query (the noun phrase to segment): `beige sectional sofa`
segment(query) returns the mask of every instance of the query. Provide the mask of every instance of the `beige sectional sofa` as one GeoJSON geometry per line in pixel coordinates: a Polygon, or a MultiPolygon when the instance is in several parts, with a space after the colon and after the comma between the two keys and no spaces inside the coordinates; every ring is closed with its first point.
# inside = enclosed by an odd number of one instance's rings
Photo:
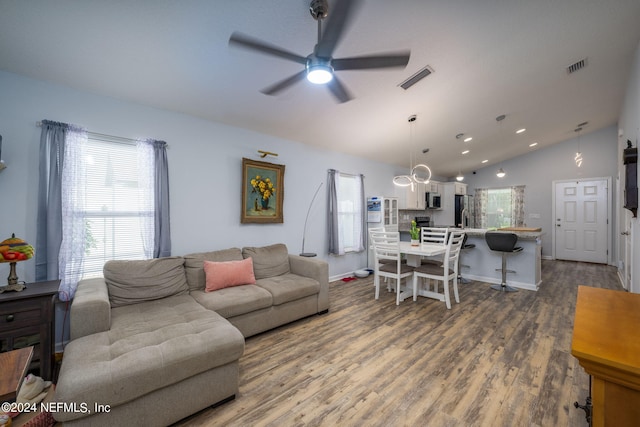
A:
{"type": "Polygon", "coordinates": [[[54,414],[55,419],[67,425],[134,425],[157,426],[168,425],[212,405],[234,398],[238,390],[238,361],[244,352],[244,338],[314,314],[326,312],[329,307],[327,262],[289,254],[284,244],[270,246],[239,248],[142,261],[110,261],[105,264],[104,278],[81,280],[71,307],[70,341],[65,350],[54,399],[65,406],[63,411],[54,414]],[[224,263],[242,260],[252,258],[255,284],[244,284],[206,292],[205,261],[224,263]]]}

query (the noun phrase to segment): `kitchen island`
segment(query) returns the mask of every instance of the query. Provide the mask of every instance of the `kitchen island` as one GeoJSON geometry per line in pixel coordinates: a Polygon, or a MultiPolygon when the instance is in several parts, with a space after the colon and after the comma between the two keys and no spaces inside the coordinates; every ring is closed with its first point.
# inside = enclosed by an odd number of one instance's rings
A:
{"type": "MultiPolygon", "coordinates": [[[[522,247],[523,251],[507,255],[507,269],[516,271],[516,273],[507,273],[507,283],[512,287],[529,290],[537,291],[541,283],[541,252],[543,231],[503,231],[516,234],[518,238],[517,246],[522,247]]],[[[501,284],[501,271],[494,271],[501,268],[502,253],[490,250],[485,240],[486,229],[467,228],[463,230],[467,233],[467,244],[475,244],[475,248],[463,250],[460,257],[460,272],[463,278],[495,284],[501,284]]]]}

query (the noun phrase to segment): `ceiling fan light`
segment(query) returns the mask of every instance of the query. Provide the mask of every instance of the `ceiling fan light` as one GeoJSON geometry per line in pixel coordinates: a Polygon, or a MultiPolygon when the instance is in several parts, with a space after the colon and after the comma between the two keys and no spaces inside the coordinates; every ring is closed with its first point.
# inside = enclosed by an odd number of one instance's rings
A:
{"type": "Polygon", "coordinates": [[[308,81],[315,84],[325,84],[329,82],[333,79],[333,70],[330,66],[321,64],[316,64],[308,67],[306,76],[308,81]]]}
{"type": "Polygon", "coordinates": [[[500,168],[496,174],[497,177],[502,178],[506,175],[506,174],[502,168],[500,168]]]}

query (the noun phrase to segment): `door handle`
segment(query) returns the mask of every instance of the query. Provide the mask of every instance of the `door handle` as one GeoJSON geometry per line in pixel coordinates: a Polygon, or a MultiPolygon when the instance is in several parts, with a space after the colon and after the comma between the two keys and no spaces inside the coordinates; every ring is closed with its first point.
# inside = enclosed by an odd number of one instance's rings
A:
{"type": "Polygon", "coordinates": [[[625,231],[620,233],[622,234],[620,235],[626,236],[630,235],[630,232],[629,231],[625,231]]]}

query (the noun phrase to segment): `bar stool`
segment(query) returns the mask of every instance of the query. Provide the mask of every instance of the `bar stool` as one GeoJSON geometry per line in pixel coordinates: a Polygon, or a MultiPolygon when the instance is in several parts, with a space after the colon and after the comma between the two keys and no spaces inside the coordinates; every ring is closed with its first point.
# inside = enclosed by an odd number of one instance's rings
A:
{"type": "MultiPolygon", "coordinates": [[[[461,249],[460,259],[462,260],[462,254],[466,251],[467,251],[476,247],[476,245],[474,244],[467,244],[467,241],[468,235],[465,233],[462,246],[461,249]]],[[[471,266],[464,264],[460,264],[459,267],[460,273],[459,271],[458,279],[459,283],[467,284],[471,281],[462,276],[461,272],[462,268],[468,268],[471,266]]]]}
{"type": "Polygon", "coordinates": [[[507,254],[521,252],[524,248],[515,246],[518,239],[517,235],[513,233],[497,232],[485,232],[485,239],[487,244],[491,250],[502,253],[502,268],[495,271],[502,271],[502,280],[501,285],[492,285],[491,288],[495,290],[506,292],[515,292],[518,290],[506,284],[506,277],[507,273],[515,273],[515,270],[507,270],[507,262],[506,260],[507,254]]]}

